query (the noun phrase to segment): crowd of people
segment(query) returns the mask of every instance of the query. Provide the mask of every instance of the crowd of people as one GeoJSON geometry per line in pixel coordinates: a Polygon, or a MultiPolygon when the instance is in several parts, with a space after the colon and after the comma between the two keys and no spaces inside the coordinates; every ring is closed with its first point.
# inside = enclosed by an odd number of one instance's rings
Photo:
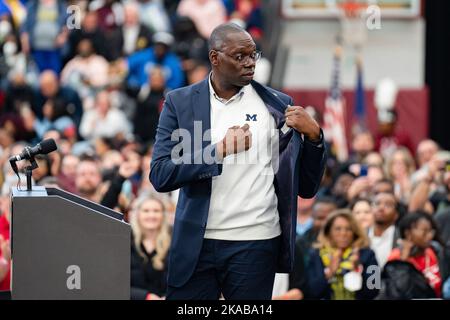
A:
{"type": "MultiPolygon", "coordinates": [[[[156,130],[165,95],[168,91],[203,80],[209,73],[208,46],[207,40],[214,27],[226,21],[232,21],[246,29],[260,46],[265,37],[259,0],[102,0],[90,1],[24,0],[1,0],[0,5],[0,223],[0,290],[10,290],[10,189],[18,183],[8,161],[10,156],[21,152],[25,146],[52,137],[58,145],[58,151],[36,158],[39,168],[32,172],[35,185],[56,186],[121,212],[132,228],[131,259],[131,298],[157,300],[165,297],[167,263],[178,192],[157,193],[148,179],[156,130]]],[[[393,122],[380,124],[379,134],[375,136],[365,128],[353,133],[350,159],[344,163],[336,161],[331,146],[325,175],[319,193],[312,199],[299,199],[298,207],[295,269],[290,275],[276,277],[273,299],[349,299],[450,298],[450,154],[428,139],[421,141],[416,148],[395,127],[393,122]]]]}

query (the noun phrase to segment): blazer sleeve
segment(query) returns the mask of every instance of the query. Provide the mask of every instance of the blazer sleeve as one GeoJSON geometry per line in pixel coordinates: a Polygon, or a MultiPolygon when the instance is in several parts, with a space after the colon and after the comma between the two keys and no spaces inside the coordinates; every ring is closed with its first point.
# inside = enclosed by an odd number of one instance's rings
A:
{"type": "MultiPolygon", "coordinates": [[[[326,146],[324,140],[324,135],[321,128],[321,140],[318,144],[310,142],[308,139],[303,139],[301,135],[298,131],[294,130],[294,134],[297,135],[299,140],[303,142],[301,148],[301,153],[296,162],[296,166],[298,166],[299,178],[298,195],[304,198],[312,198],[317,192],[319,188],[325,168],[327,156],[326,146]]],[[[283,103],[290,105],[294,105],[294,102],[292,98],[286,95],[281,95],[283,103]]]]}
{"type": "MultiPolygon", "coordinates": [[[[299,165],[299,182],[298,195],[304,198],[312,198],[317,192],[319,188],[325,168],[327,156],[326,144],[325,144],[323,131],[320,128],[321,134],[321,141],[318,143],[311,143],[308,139],[304,139],[303,145],[298,165],[299,165]]],[[[296,130],[294,134],[299,134],[296,130]]]]}
{"type": "Polygon", "coordinates": [[[172,133],[179,128],[176,111],[169,94],[164,104],[162,112],[160,116],[152,158],[150,174],[150,180],[155,189],[159,192],[167,192],[175,190],[187,184],[202,180],[206,180],[221,174],[222,170],[222,165],[216,161],[216,152],[215,145],[209,145],[203,148],[189,152],[183,149],[181,158],[177,160],[173,160],[171,156],[176,147],[179,142],[172,140],[172,133]],[[208,158],[203,156],[208,154],[208,158]]]}

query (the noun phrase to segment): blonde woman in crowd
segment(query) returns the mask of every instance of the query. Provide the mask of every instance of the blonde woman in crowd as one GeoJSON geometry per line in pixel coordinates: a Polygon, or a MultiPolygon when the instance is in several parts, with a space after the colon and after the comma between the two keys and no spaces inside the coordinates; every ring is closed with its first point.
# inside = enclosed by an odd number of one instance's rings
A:
{"type": "Polygon", "coordinates": [[[364,198],[358,197],[351,203],[350,207],[353,216],[359,225],[363,230],[367,232],[370,227],[374,224],[374,215],[372,209],[371,202],[368,198],[364,198]]]}
{"type": "Polygon", "coordinates": [[[411,176],[415,171],[415,164],[414,159],[408,149],[404,147],[399,147],[388,159],[386,165],[386,173],[388,178],[394,182],[394,191],[397,198],[403,203],[408,203],[411,194],[412,188],[411,180],[411,176]]]}
{"type": "Polygon", "coordinates": [[[167,222],[166,210],[163,201],[156,197],[152,196],[142,196],[136,200],[134,208],[130,218],[130,223],[132,230],[131,259],[131,299],[144,300],[159,300],[164,298],[166,293],[166,262],[170,245],[171,238],[169,226],[167,222]]]}

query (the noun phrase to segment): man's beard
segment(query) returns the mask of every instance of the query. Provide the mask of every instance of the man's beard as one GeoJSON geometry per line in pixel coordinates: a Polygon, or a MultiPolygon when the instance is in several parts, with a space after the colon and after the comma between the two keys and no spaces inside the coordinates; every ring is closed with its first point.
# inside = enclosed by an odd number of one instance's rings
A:
{"type": "Polygon", "coordinates": [[[80,193],[86,196],[91,196],[95,195],[96,191],[97,191],[97,187],[95,186],[90,187],[90,186],[88,187],[80,187],[79,190],[80,193]]]}

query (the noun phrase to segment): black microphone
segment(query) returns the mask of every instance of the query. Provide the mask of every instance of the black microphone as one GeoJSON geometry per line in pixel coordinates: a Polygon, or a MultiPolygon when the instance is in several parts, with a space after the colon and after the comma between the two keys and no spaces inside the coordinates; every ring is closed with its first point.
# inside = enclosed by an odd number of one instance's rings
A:
{"type": "Polygon", "coordinates": [[[57,147],[55,142],[54,139],[46,139],[36,145],[37,146],[31,147],[25,147],[23,151],[18,155],[12,156],[9,160],[12,165],[13,162],[20,161],[26,159],[30,160],[31,159],[40,154],[47,154],[56,150],[57,150],[57,147]]]}

